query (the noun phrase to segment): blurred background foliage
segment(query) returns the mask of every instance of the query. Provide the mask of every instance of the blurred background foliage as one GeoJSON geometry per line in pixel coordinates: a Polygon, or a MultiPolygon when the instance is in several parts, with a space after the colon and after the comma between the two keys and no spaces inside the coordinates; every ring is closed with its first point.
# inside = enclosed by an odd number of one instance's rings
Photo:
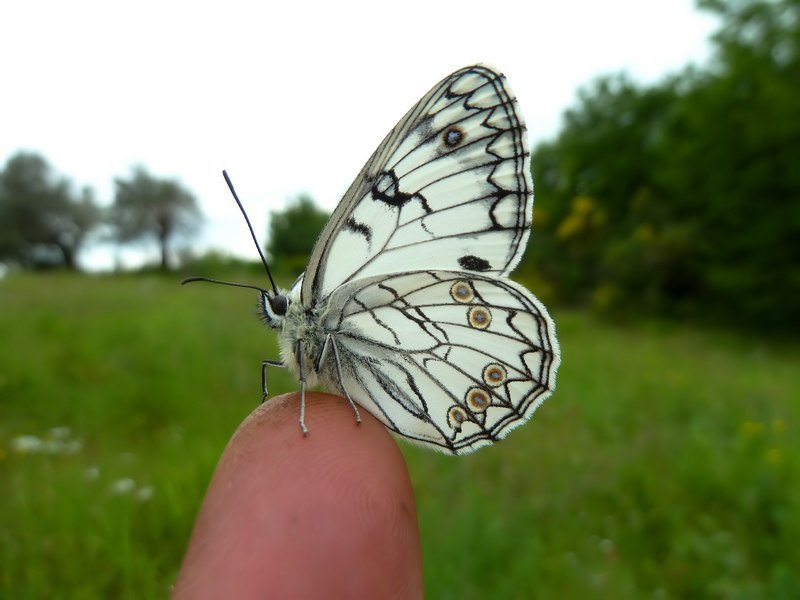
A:
{"type": "Polygon", "coordinates": [[[800,320],[785,318],[800,311],[800,9],[797,2],[708,1],[701,4],[722,14],[724,24],[715,37],[716,56],[706,70],[688,69],[654,86],[639,87],[620,74],[603,78],[583,90],[578,105],[567,111],[559,137],[535,149],[533,156],[535,190],[534,239],[526,259],[530,269],[538,269],[557,299],[572,304],[587,304],[602,310],[643,311],[699,319],[712,319],[740,327],[798,330],[800,320]]]}
{"type": "Polygon", "coordinates": [[[87,236],[100,224],[100,211],[93,198],[91,190],[85,189],[77,195],[68,180],[54,175],[46,160],[36,153],[20,152],[9,159],[0,175],[0,262],[27,268],[40,268],[62,266],[68,269],[76,269],[76,256],[84,244],[87,236]]]}
{"type": "MultiPolygon", "coordinates": [[[[800,357],[796,343],[800,295],[800,8],[798,0],[700,0],[700,5],[722,16],[711,65],[685,70],[653,85],[640,86],[623,75],[610,75],[586,85],[556,138],[533,149],[535,207],[530,249],[514,276],[528,285],[554,312],[564,355],[556,397],[525,427],[496,448],[456,460],[404,447],[418,498],[428,593],[433,598],[612,597],[800,598],[800,435],[800,357]]],[[[116,180],[114,202],[102,209],[89,189],[78,190],[36,153],[19,152],[0,171],[0,262],[7,267],[0,294],[0,597],[161,597],[169,592],[210,473],[231,432],[259,399],[258,361],[277,356],[275,340],[240,314],[250,301],[228,288],[176,289],[175,270],[242,281],[263,280],[263,267],[214,251],[198,256],[177,253],[173,244],[196,233],[201,217],[195,197],[178,182],[153,176],[140,166],[116,180]],[[146,239],[159,246],[160,262],[144,272],[93,276],[75,272],[81,250],[101,240],[125,243],[146,239]]],[[[308,197],[299,197],[271,215],[264,249],[284,286],[302,270],[327,215],[308,197]]],[[[271,372],[271,392],[296,389],[287,375],[271,372]]]]}
{"type": "Polygon", "coordinates": [[[315,242],[328,219],[328,214],[316,205],[311,197],[307,195],[301,195],[289,203],[283,211],[273,211],[270,216],[266,249],[267,259],[271,265],[280,265],[280,270],[288,273],[292,280],[304,271],[315,242]]]}
{"type": "MultiPolygon", "coordinates": [[[[558,137],[535,148],[532,161],[535,186],[534,235],[522,269],[545,299],[612,313],[647,313],[780,331],[800,328],[800,320],[784,318],[800,310],[800,68],[800,19],[796,0],[703,0],[700,5],[722,16],[722,25],[714,38],[715,56],[704,69],[689,68],[651,86],[638,85],[622,74],[605,76],[582,89],[577,104],[566,112],[558,137]]],[[[114,201],[106,211],[98,207],[90,190],[74,191],[68,179],[53,173],[43,156],[22,151],[8,161],[0,176],[0,263],[27,268],[62,266],[75,269],[77,253],[95,238],[126,243],[149,238],[158,243],[163,270],[170,267],[170,244],[197,231],[201,216],[196,199],[176,181],[159,179],[138,165],[128,178],[116,178],[114,201]]],[[[272,212],[265,248],[275,267],[296,275],[300,273],[327,215],[307,196],[299,196],[283,210],[272,212]]]]}

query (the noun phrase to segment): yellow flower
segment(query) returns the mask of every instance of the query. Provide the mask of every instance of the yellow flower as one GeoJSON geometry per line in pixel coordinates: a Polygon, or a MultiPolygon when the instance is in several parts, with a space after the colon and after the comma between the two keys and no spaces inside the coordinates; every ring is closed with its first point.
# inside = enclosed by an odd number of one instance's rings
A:
{"type": "Polygon", "coordinates": [[[768,463],[775,465],[780,463],[783,457],[783,453],[781,449],[772,447],[765,453],[765,457],[768,463]]]}
{"type": "Polygon", "coordinates": [[[652,226],[648,224],[641,224],[633,231],[633,238],[637,241],[643,243],[647,243],[653,241],[655,237],[655,232],[652,226]]]}
{"type": "Polygon", "coordinates": [[[590,196],[578,196],[573,199],[572,206],[572,213],[583,216],[588,215],[595,210],[595,202],[590,196]]]}
{"type": "Polygon", "coordinates": [[[580,216],[572,214],[564,219],[560,224],[556,232],[556,236],[561,239],[566,239],[571,237],[580,232],[584,227],[584,219],[580,216]]]}
{"type": "Polygon", "coordinates": [[[561,239],[569,238],[589,228],[600,228],[605,222],[605,213],[597,207],[596,203],[590,196],[576,196],[572,201],[570,214],[560,223],[556,231],[556,236],[561,239]]]}
{"type": "Polygon", "coordinates": [[[752,422],[748,421],[743,423],[740,429],[741,434],[746,437],[754,437],[763,434],[765,430],[765,425],[760,422],[752,422]]]}

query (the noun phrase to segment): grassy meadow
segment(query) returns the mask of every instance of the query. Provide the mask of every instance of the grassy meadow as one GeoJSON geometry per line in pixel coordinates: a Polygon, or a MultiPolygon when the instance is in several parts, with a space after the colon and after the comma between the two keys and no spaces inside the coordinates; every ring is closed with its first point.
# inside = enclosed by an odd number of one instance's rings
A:
{"type": "MultiPolygon", "coordinates": [[[[458,459],[404,446],[417,497],[429,598],[799,598],[800,590],[800,349],[796,344],[760,338],[751,331],[732,333],[652,321],[610,325],[583,313],[553,310],[564,355],[556,393],[529,423],[498,446],[458,459]]],[[[0,598],[156,598],[168,595],[211,473],[232,431],[260,400],[259,360],[278,356],[275,338],[254,318],[255,293],[211,286],[179,287],[179,277],[55,275],[10,275],[0,283],[0,598]]],[[[283,373],[270,371],[271,392],[295,388],[283,373]]]]}

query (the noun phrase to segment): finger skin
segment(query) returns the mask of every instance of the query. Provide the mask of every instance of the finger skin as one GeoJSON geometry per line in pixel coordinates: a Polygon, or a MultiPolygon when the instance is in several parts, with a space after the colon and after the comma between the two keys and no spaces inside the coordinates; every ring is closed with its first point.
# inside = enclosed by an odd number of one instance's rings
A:
{"type": "Polygon", "coordinates": [[[362,424],[357,427],[351,407],[340,397],[318,393],[306,394],[306,423],[311,434],[304,438],[298,425],[299,395],[291,394],[271,399],[253,412],[234,434],[218,465],[199,514],[172,597],[176,598],[422,598],[423,592],[421,557],[415,503],[406,467],[395,441],[374,417],[362,410],[362,424]]]}

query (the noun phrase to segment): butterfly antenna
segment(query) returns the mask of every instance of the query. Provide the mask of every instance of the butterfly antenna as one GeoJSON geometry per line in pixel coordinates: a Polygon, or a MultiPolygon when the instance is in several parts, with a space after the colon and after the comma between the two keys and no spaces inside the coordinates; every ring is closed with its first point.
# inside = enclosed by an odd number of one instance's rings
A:
{"type": "MultiPolygon", "coordinates": [[[[244,217],[253,240],[266,271],[276,297],[278,295],[278,291],[272,276],[267,262],[257,239],[250,221],[229,177],[226,170],[222,170],[223,176],[238,206],[244,217]]],[[[198,278],[188,278],[194,280],[198,280],[198,278]]],[[[184,284],[189,280],[184,280],[184,284]]],[[[230,285],[238,285],[236,284],[227,284],[230,285]]],[[[243,286],[246,287],[254,287],[252,286],[243,286]]],[[[219,283],[226,283],[224,282],[216,282],[219,283]]],[[[208,281],[212,280],[204,279],[208,281]]],[[[253,288],[257,289],[261,288],[253,288]]]]}
{"type": "Polygon", "coordinates": [[[256,290],[267,296],[268,294],[266,289],[257,286],[246,284],[230,282],[215,279],[206,277],[198,277],[195,276],[189,277],[181,281],[181,285],[194,282],[206,282],[223,285],[252,289],[256,290]]]}

